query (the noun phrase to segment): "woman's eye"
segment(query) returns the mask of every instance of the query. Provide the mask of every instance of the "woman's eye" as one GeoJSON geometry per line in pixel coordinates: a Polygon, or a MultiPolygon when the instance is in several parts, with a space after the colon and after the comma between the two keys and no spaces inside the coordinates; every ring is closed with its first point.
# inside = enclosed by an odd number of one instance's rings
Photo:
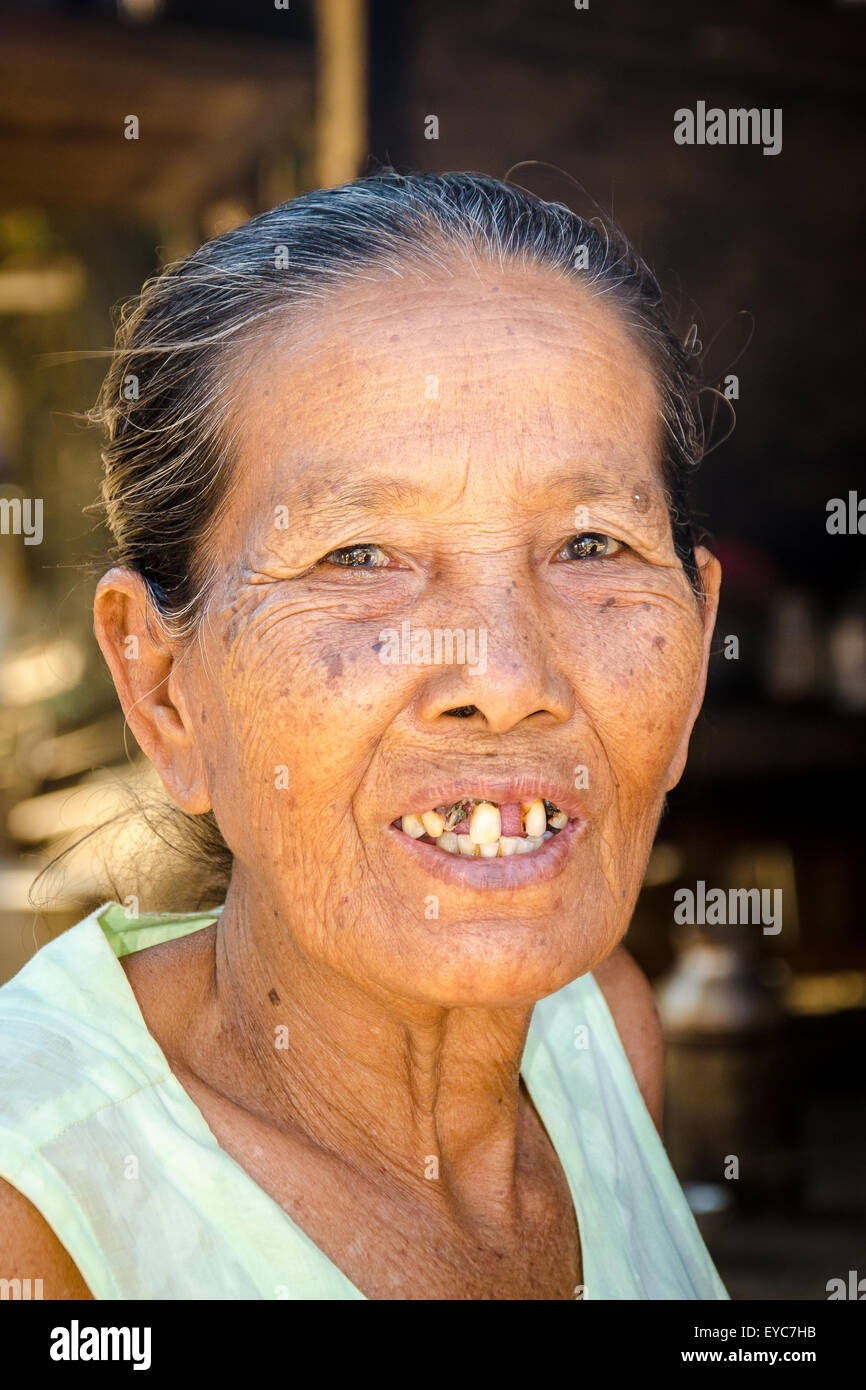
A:
{"type": "Polygon", "coordinates": [[[592,532],[585,532],[574,536],[558,554],[557,559],[572,560],[602,558],[611,556],[627,548],[624,544],[605,534],[592,532]]]}
{"type": "Polygon", "coordinates": [[[355,545],[339,548],[326,555],[320,563],[329,564],[355,569],[376,569],[381,568],[388,564],[388,557],[382,548],[374,544],[359,544],[355,545]]]}

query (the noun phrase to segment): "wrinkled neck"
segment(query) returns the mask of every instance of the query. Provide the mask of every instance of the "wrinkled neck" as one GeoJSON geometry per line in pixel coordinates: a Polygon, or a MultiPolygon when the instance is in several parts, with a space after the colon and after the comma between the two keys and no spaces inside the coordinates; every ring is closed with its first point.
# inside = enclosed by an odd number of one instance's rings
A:
{"type": "Polygon", "coordinates": [[[314,1143],[366,1172],[380,1174],[419,1191],[425,1199],[478,1208],[494,1204],[501,1220],[515,1200],[516,1145],[521,1114],[520,1065],[532,1008],[444,1008],[390,995],[366,981],[353,980],[300,949],[290,927],[271,904],[235,878],[217,927],[212,1000],[221,1039],[240,1057],[254,1091],[246,1102],[277,1124],[295,1127],[314,1143]]]}

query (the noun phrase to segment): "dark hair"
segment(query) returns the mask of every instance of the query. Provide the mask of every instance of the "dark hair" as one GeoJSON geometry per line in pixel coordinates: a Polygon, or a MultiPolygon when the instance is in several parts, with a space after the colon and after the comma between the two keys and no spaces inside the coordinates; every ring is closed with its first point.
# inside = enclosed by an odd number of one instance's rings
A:
{"type": "MultiPolygon", "coordinates": [[[[536,266],[581,283],[612,301],[646,353],[658,385],[663,433],[662,467],[675,549],[698,600],[701,594],[688,496],[690,475],[704,448],[694,358],[673,331],[656,277],[618,229],[498,180],[474,173],[404,174],[386,169],[346,185],[308,193],[251,219],[153,276],[119,314],[113,360],[90,418],[106,431],[102,509],[113,538],[112,560],[143,575],[162,623],[179,638],[194,635],[216,571],[206,557],[206,542],[226,498],[232,462],[231,368],[259,331],[354,279],[413,268],[423,275],[442,267],[455,255],[536,266]]],[[[218,902],[230,875],[231,857],[210,814],[177,820],[202,834],[212,873],[204,897],[218,902]]],[[[158,837],[168,843],[164,808],[157,808],[158,837]]]]}

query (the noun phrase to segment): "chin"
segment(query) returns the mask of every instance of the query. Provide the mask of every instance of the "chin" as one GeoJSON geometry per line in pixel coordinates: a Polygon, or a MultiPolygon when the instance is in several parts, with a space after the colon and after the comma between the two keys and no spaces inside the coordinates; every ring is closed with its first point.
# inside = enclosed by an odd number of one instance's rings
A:
{"type": "Polygon", "coordinates": [[[577,928],[566,930],[560,916],[547,925],[542,921],[496,921],[423,924],[437,931],[436,938],[422,952],[404,949],[390,957],[401,961],[400,978],[396,980],[389,969],[386,987],[395,993],[423,1003],[446,1008],[474,1007],[491,1008],[524,1008],[557,991],[594,966],[616,944],[613,937],[609,948],[591,950],[577,928]]]}

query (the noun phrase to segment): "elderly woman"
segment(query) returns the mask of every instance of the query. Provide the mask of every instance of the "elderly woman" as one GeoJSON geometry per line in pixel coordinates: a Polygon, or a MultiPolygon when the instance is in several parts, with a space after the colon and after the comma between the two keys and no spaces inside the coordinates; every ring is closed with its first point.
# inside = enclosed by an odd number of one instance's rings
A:
{"type": "Polygon", "coordinates": [[[718,562],[692,539],[685,486],[700,445],[689,356],[669,327],[652,273],[619,238],[567,210],[485,177],[383,174],[287,202],[212,242],[149,282],[123,322],[98,413],[108,430],[103,495],[117,562],[96,589],[95,630],[131,729],[181,811],[213,818],[232,857],[230,879],[209,913],[141,916],[110,902],[42,949],[0,993],[2,1275],[42,1274],[50,1298],[726,1299],[659,1137],[663,1047],[648,983],[622,945],[667,793],[679,780],[703,693],[720,576],[718,562]]]}

